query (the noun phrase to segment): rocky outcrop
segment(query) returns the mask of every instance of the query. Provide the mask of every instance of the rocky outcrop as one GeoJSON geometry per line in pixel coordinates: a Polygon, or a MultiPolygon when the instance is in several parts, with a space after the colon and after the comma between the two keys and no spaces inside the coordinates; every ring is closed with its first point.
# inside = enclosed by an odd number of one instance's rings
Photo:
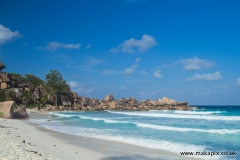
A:
{"type": "Polygon", "coordinates": [[[27,109],[26,111],[26,106],[22,106],[22,107],[13,112],[13,118],[19,119],[24,118],[28,118],[27,109]]]}
{"type": "MultiPolygon", "coordinates": [[[[103,100],[99,100],[94,98],[83,97],[74,92],[71,92],[70,88],[68,88],[67,93],[61,94],[51,94],[53,93],[52,89],[43,85],[36,86],[34,87],[32,83],[21,78],[15,75],[6,73],[1,71],[3,69],[7,67],[0,61],[0,82],[1,91],[4,91],[7,100],[15,101],[16,103],[26,105],[37,104],[38,108],[44,108],[43,111],[51,111],[74,110],[91,111],[114,110],[131,110],[135,111],[158,110],[191,110],[192,108],[188,106],[188,102],[179,102],[173,99],[168,98],[164,97],[155,101],[148,99],[140,102],[133,97],[127,98],[119,98],[117,101],[112,94],[108,94],[103,100]]],[[[23,107],[16,112],[16,115],[23,114],[23,116],[28,116],[24,114],[25,109],[23,107]]],[[[7,117],[11,117],[14,110],[10,114],[10,111],[6,112],[7,117]]]]}
{"type": "Polygon", "coordinates": [[[114,98],[112,94],[108,94],[104,99],[104,101],[105,101],[109,102],[113,100],[114,98]]]}
{"type": "Polygon", "coordinates": [[[27,81],[20,77],[14,74],[10,74],[5,72],[3,72],[1,70],[7,67],[1,62],[0,62],[0,87],[1,91],[3,90],[5,94],[6,100],[10,101],[14,101],[18,104],[28,105],[35,104],[42,105],[43,103],[58,106],[62,106],[65,108],[70,108],[74,105],[75,99],[69,87],[66,94],[57,95],[51,94],[51,88],[46,88],[41,85],[33,87],[35,86],[29,81],[27,81]]]}
{"type": "Polygon", "coordinates": [[[0,104],[0,111],[3,115],[2,118],[9,118],[9,119],[13,118],[13,114],[15,110],[16,106],[16,103],[13,101],[6,101],[1,103],[0,104]]]}
{"type": "Polygon", "coordinates": [[[0,70],[4,69],[5,68],[7,67],[1,62],[0,63],[0,70]]]}

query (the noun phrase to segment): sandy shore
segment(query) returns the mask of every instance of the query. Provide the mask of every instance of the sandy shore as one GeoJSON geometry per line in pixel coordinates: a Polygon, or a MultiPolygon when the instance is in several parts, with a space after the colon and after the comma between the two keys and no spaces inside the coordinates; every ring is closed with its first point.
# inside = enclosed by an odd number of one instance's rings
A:
{"type": "MultiPolygon", "coordinates": [[[[11,159],[12,160],[20,159],[21,160],[33,159],[54,160],[158,160],[163,159],[161,160],[197,159],[190,157],[184,157],[177,154],[165,151],[151,149],[143,147],[140,147],[123,143],[112,141],[76,136],[61,133],[45,129],[38,126],[25,121],[26,120],[4,119],[0,119],[0,159],[5,160],[11,159]]],[[[41,113],[38,112],[28,111],[29,117],[36,116],[41,116],[41,113]]]]}

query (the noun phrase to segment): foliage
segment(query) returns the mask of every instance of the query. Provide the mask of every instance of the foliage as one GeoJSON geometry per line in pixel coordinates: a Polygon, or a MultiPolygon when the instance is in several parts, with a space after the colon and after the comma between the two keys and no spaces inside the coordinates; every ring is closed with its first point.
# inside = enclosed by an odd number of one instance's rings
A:
{"type": "Polygon", "coordinates": [[[48,99],[48,96],[46,95],[44,95],[40,98],[40,102],[43,104],[45,104],[48,99]]]}
{"type": "Polygon", "coordinates": [[[32,95],[31,97],[30,91],[25,90],[24,92],[23,90],[22,97],[22,98],[26,100],[27,101],[33,100],[32,99],[32,95]]]}
{"type": "Polygon", "coordinates": [[[2,89],[0,89],[0,102],[2,102],[6,101],[5,91],[2,89]]]}
{"type": "Polygon", "coordinates": [[[28,81],[30,81],[34,86],[35,87],[40,85],[44,83],[45,82],[36,76],[31,74],[25,74],[24,78],[28,81]]]}
{"type": "Polygon", "coordinates": [[[15,96],[15,94],[13,90],[9,90],[8,93],[5,94],[7,100],[14,100],[15,96]]]}
{"type": "Polygon", "coordinates": [[[50,70],[50,73],[46,75],[46,78],[47,86],[53,89],[53,92],[56,94],[62,94],[67,93],[68,89],[68,85],[64,79],[63,79],[61,74],[56,70],[50,70]]]}
{"type": "Polygon", "coordinates": [[[34,108],[38,107],[38,104],[34,103],[29,105],[25,106],[28,108],[34,108]]]}
{"type": "Polygon", "coordinates": [[[21,80],[22,81],[26,80],[26,78],[21,76],[20,74],[12,73],[9,74],[13,76],[13,77],[17,77],[16,78],[21,80]]]}
{"type": "Polygon", "coordinates": [[[0,112],[0,117],[3,117],[4,113],[2,112],[0,112]]]}

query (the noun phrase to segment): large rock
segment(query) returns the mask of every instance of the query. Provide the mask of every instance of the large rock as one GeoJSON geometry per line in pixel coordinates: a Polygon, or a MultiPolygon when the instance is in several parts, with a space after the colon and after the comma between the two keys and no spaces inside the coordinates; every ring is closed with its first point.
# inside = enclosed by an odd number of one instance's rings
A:
{"type": "Polygon", "coordinates": [[[7,67],[1,62],[0,63],[0,70],[2,70],[7,67]]]}
{"type": "Polygon", "coordinates": [[[104,99],[104,101],[111,102],[109,101],[113,101],[114,98],[112,94],[108,94],[104,99]]]}
{"type": "Polygon", "coordinates": [[[108,106],[109,110],[115,110],[115,109],[117,106],[117,102],[115,101],[111,101],[113,102],[108,102],[109,108],[108,106]]]}
{"type": "Polygon", "coordinates": [[[139,105],[138,101],[134,98],[130,97],[132,98],[129,98],[130,102],[130,107],[138,107],[139,105]]]}
{"type": "Polygon", "coordinates": [[[18,109],[15,111],[14,110],[13,117],[14,118],[18,119],[23,118],[28,118],[27,109],[26,111],[26,106],[22,106],[22,107],[18,109]]]}
{"type": "Polygon", "coordinates": [[[68,96],[64,95],[65,96],[61,96],[60,101],[61,99],[61,104],[65,107],[70,107],[71,105],[71,103],[68,96]]]}
{"type": "Polygon", "coordinates": [[[0,112],[3,113],[3,118],[9,118],[9,119],[13,118],[13,113],[16,107],[16,103],[13,101],[7,101],[0,103],[0,112]]]}
{"type": "Polygon", "coordinates": [[[22,100],[22,96],[23,90],[22,88],[9,88],[11,89],[6,89],[5,92],[5,94],[7,98],[7,100],[12,101],[12,100],[17,101],[21,101],[22,100]]]}
{"type": "Polygon", "coordinates": [[[177,105],[177,101],[166,97],[163,97],[162,100],[163,102],[164,100],[165,104],[172,105],[177,105]]]}

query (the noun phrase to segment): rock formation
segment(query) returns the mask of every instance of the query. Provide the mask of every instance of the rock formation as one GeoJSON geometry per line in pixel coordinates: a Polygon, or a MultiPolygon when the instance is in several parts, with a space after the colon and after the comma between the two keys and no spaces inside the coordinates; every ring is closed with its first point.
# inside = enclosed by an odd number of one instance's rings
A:
{"type": "Polygon", "coordinates": [[[26,106],[23,106],[13,112],[13,118],[19,119],[22,118],[28,118],[28,115],[26,110],[26,106]]]}
{"type": "MultiPolygon", "coordinates": [[[[51,88],[47,88],[41,85],[34,87],[32,83],[30,82],[8,73],[0,71],[0,84],[1,92],[3,91],[6,96],[6,100],[10,100],[14,101],[18,104],[29,105],[33,104],[37,104],[38,108],[39,109],[44,107],[43,111],[51,111],[74,110],[91,111],[114,110],[130,110],[135,111],[158,110],[191,110],[192,108],[188,106],[188,102],[178,102],[175,100],[165,97],[153,101],[149,99],[138,102],[138,100],[132,97],[128,98],[129,99],[122,98],[115,100],[112,94],[107,95],[103,100],[99,100],[94,98],[83,97],[74,92],[71,92],[70,87],[66,94],[57,95],[51,94],[51,88]]],[[[24,107],[14,112],[15,117],[28,117],[24,112],[26,110],[24,107]]],[[[11,118],[15,109],[11,109],[11,110],[4,112],[7,117],[11,118]]],[[[7,67],[0,61],[0,70],[1,70],[7,67]]],[[[16,105],[14,103],[13,107],[16,105]]]]}
{"type": "Polygon", "coordinates": [[[15,110],[16,106],[16,103],[13,101],[7,101],[0,103],[0,112],[4,115],[1,117],[5,118],[9,118],[9,119],[13,118],[13,114],[15,110]]]}

